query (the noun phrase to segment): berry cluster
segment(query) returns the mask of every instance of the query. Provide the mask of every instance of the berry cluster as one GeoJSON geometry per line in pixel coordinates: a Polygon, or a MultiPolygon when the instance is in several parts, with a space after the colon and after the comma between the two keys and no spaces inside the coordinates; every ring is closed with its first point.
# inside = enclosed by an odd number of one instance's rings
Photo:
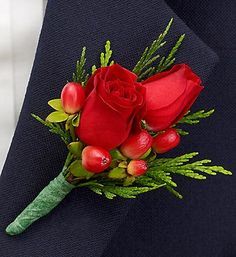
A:
{"type": "MultiPolygon", "coordinates": [[[[153,152],[161,154],[171,150],[179,144],[180,140],[180,136],[174,128],[169,128],[159,133],[153,137],[147,130],[143,129],[135,133],[133,133],[123,142],[119,148],[119,153],[122,157],[121,161],[125,159],[125,166],[127,174],[134,176],[140,176],[146,173],[148,167],[146,159],[152,151],[153,152]]],[[[83,168],[92,173],[100,173],[112,167],[112,156],[110,152],[102,147],[89,145],[84,147],[81,154],[83,168]]],[[[65,112],[71,115],[79,112],[84,104],[85,98],[84,88],[79,83],[69,82],[64,87],[61,94],[61,100],[62,106],[65,112]]]]}

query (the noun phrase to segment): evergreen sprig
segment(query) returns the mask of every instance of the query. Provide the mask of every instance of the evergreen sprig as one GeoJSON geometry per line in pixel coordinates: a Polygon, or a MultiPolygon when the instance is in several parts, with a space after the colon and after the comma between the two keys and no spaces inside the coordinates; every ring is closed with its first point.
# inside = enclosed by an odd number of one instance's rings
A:
{"type": "Polygon", "coordinates": [[[160,56],[159,54],[156,55],[157,50],[159,49],[166,44],[166,41],[163,41],[165,37],[168,33],[171,26],[173,22],[173,17],[169,22],[163,33],[160,34],[156,40],[154,40],[150,46],[145,48],[145,49],[140,59],[135,66],[133,70],[133,71],[135,74],[140,75],[142,71],[152,64],[153,62],[157,60],[160,56]]]}
{"type": "MultiPolygon", "coordinates": [[[[104,49],[105,51],[100,54],[100,67],[105,67],[110,66],[115,63],[113,62],[115,61],[111,61],[110,63],[110,59],[112,55],[111,44],[111,43],[108,39],[105,44],[104,49]]],[[[96,65],[93,65],[92,68],[92,75],[97,69],[96,65]]]]}
{"type": "Polygon", "coordinates": [[[106,185],[96,184],[98,185],[94,184],[93,185],[89,185],[89,188],[94,192],[98,194],[103,195],[107,198],[109,199],[113,199],[114,197],[119,196],[123,198],[135,198],[140,194],[148,192],[159,188],[165,186],[165,184],[161,184],[157,185],[158,184],[154,184],[151,186],[130,186],[124,187],[126,186],[121,186],[114,184],[106,185]]]}
{"type": "Polygon", "coordinates": [[[193,125],[199,123],[201,119],[202,119],[206,118],[210,116],[214,113],[214,109],[212,109],[208,111],[202,110],[198,111],[194,113],[190,113],[190,111],[179,121],[178,122],[178,123],[183,124],[183,123],[193,125]]]}
{"type": "Polygon", "coordinates": [[[86,84],[89,74],[87,74],[85,68],[84,68],[86,61],[86,47],[83,47],[81,54],[80,61],[79,59],[76,63],[76,70],[74,74],[73,72],[73,76],[72,78],[73,82],[77,82],[82,84],[84,86],[86,84]]]}
{"type": "Polygon", "coordinates": [[[157,189],[164,187],[178,198],[182,198],[181,194],[174,189],[178,186],[175,181],[174,183],[172,176],[176,174],[180,175],[194,179],[202,180],[206,179],[206,175],[215,175],[219,173],[226,175],[231,175],[232,173],[221,166],[210,166],[211,161],[207,159],[191,162],[189,161],[199,153],[194,152],[193,153],[185,154],[181,156],[173,158],[162,158],[153,160],[148,162],[149,168],[146,174],[140,177],[136,177],[134,182],[130,186],[125,186],[121,180],[107,180],[101,179],[93,180],[77,185],[80,187],[87,186],[89,189],[98,194],[103,195],[109,199],[112,199],[117,196],[125,198],[136,198],[140,194],[157,189]]]}
{"type": "Polygon", "coordinates": [[[175,59],[175,55],[182,43],[185,37],[185,34],[182,34],[178,39],[176,43],[169,53],[167,57],[162,57],[162,58],[159,63],[155,71],[157,74],[157,72],[161,72],[167,70],[173,63],[174,65],[175,59]]]}
{"type": "Polygon", "coordinates": [[[57,123],[53,123],[46,121],[42,119],[38,116],[34,114],[31,114],[33,118],[34,118],[39,122],[49,128],[49,131],[52,133],[59,135],[64,143],[67,145],[71,142],[71,137],[69,132],[61,128],[59,124],[57,123]]]}
{"type": "Polygon", "coordinates": [[[177,187],[177,185],[172,179],[172,174],[176,174],[184,176],[195,179],[203,180],[206,179],[205,174],[210,175],[215,175],[219,173],[226,175],[232,175],[232,173],[221,166],[210,166],[207,164],[211,163],[211,160],[206,159],[193,162],[189,163],[190,160],[198,154],[197,152],[192,152],[194,153],[185,154],[181,156],[174,158],[166,158],[156,159],[149,163],[149,167],[148,171],[145,176],[151,178],[153,183],[157,182],[158,183],[162,183],[162,182],[166,183],[166,188],[171,192],[177,196],[181,198],[182,196],[172,187],[177,187]]]}
{"type": "Polygon", "coordinates": [[[188,132],[184,130],[179,128],[175,128],[179,135],[184,136],[189,135],[189,132],[188,132]]]}
{"type": "Polygon", "coordinates": [[[100,55],[100,59],[101,67],[105,67],[113,64],[115,62],[113,61],[109,64],[110,59],[112,55],[112,51],[110,47],[111,45],[110,41],[108,40],[107,39],[105,46],[105,52],[102,52],[100,55]]]}
{"type": "Polygon", "coordinates": [[[160,48],[164,46],[166,43],[164,40],[170,29],[173,22],[173,17],[169,22],[163,33],[160,34],[156,40],[154,40],[150,46],[145,48],[145,49],[140,59],[135,66],[133,70],[134,73],[138,75],[139,82],[140,81],[158,72],[163,71],[167,69],[174,63],[175,59],[175,55],[181,44],[184,39],[185,35],[184,34],[180,36],[176,43],[169,53],[167,57],[162,57],[158,65],[156,66],[152,66],[155,61],[161,57],[157,52],[160,48]]]}

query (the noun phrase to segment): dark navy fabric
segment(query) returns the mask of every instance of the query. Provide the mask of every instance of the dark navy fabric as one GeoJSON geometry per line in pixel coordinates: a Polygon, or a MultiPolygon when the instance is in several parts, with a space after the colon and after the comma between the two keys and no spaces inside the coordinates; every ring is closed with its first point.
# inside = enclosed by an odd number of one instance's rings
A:
{"type": "MultiPolygon", "coordinates": [[[[103,257],[118,257],[122,256],[137,257],[236,257],[236,180],[235,175],[231,177],[218,176],[210,178],[202,183],[179,178],[179,190],[186,196],[180,202],[165,192],[159,192],[143,195],[136,205],[130,210],[126,220],[113,238],[103,257]]],[[[235,159],[236,133],[235,109],[236,103],[236,17],[236,1],[232,0],[225,1],[217,0],[168,0],[168,3],[184,22],[207,44],[217,53],[220,61],[205,84],[205,89],[199,99],[194,106],[195,109],[215,107],[216,111],[212,117],[189,129],[190,135],[182,139],[181,147],[175,150],[173,154],[188,152],[197,150],[201,153],[201,157],[211,158],[217,164],[222,164],[235,173],[236,163],[235,159]]]]}
{"type": "MultiPolygon", "coordinates": [[[[186,198],[181,201],[163,191],[149,193],[136,200],[128,200],[118,199],[109,201],[86,190],[75,190],[50,214],[36,223],[20,236],[12,237],[5,235],[4,229],[15,217],[61,169],[66,155],[65,147],[56,136],[50,134],[48,130],[31,118],[32,112],[44,117],[51,111],[46,104],[48,100],[58,97],[65,82],[71,78],[75,63],[79,56],[82,46],[86,45],[88,49],[87,54],[88,66],[98,62],[99,53],[107,39],[111,40],[115,60],[128,68],[132,68],[143,50],[163,29],[172,16],[176,19],[170,34],[167,38],[171,47],[180,33],[186,33],[186,39],[177,57],[177,62],[184,62],[189,64],[197,74],[201,76],[206,88],[194,109],[215,107],[218,114],[190,130],[191,136],[183,138],[181,147],[172,153],[176,155],[192,151],[201,151],[201,157],[210,157],[217,163],[224,163],[227,168],[233,169],[235,136],[234,112],[235,78],[233,72],[235,64],[235,53],[233,41],[235,37],[230,21],[235,9],[233,1],[229,1],[228,7],[215,0],[216,5],[213,9],[210,0],[197,3],[193,1],[168,1],[171,8],[163,0],[107,1],[49,0],[33,68],[22,110],[12,144],[0,180],[0,257],[108,257],[112,256],[169,257],[188,256],[195,257],[204,256],[231,257],[236,256],[235,245],[235,198],[234,177],[230,178],[221,176],[212,178],[205,182],[198,183],[179,178],[180,189],[186,198]],[[212,76],[212,71],[219,59],[217,53],[221,59],[212,76]]],[[[168,45],[164,51],[168,52],[168,45]]]]}

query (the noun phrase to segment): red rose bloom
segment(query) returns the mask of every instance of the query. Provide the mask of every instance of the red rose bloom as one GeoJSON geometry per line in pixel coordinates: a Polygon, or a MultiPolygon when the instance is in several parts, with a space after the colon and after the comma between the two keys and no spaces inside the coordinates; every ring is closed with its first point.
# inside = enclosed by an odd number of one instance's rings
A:
{"type": "Polygon", "coordinates": [[[121,144],[128,137],[134,121],[140,115],[140,111],[143,107],[145,103],[145,89],[141,84],[136,82],[138,76],[117,64],[112,65],[112,66],[100,68],[95,72],[89,80],[86,86],[85,91],[87,98],[82,109],[80,123],[79,127],[76,130],[76,134],[82,141],[88,145],[94,145],[102,147],[108,150],[115,148],[121,144]]]}
{"type": "Polygon", "coordinates": [[[146,114],[144,118],[147,123],[149,128],[154,131],[158,131],[163,130],[169,127],[174,124],[183,117],[192,105],[203,88],[201,85],[201,81],[199,77],[185,64],[174,65],[171,70],[157,74],[144,81],[142,84],[146,87],[146,106],[147,110],[146,114]]]}

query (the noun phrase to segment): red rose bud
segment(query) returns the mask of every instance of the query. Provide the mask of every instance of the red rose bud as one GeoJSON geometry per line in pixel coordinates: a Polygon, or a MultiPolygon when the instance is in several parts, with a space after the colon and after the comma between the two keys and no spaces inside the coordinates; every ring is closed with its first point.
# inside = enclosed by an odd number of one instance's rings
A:
{"type": "Polygon", "coordinates": [[[164,132],[158,135],[153,139],[153,143],[152,146],[154,150],[158,153],[164,153],[176,147],[180,142],[180,137],[176,130],[172,128],[169,128],[164,132]]]}
{"type": "Polygon", "coordinates": [[[156,74],[141,83],[146,87],[146,113],[144,119],[147,124],[149,129],[155,131],[161,131],[166,129],[180,120],[193,104],[203,88],[201,85],[201,81],[199,77],[185,64],[177,64],[170,70],[156,74]]]}
{"type": "Polygon", "coordinates": [[[82,166],[87,170],[93,173],[99,173],[103,171],[109,167],[112,159],[110,153],[106,150],[100,147],[90,146],[88,146],[84,148],[82,152],[82,166]]]}
{"type": "Polygon", "coordinates": [[[140,176],[146,173],[146,172],[148,168],[146,161],[142,160],[131,160],[129,164],[128,163],[127,171],[130,175],[135,176],[140,176]]]}
{"type": "Polygon", "coordinates": [[[122,153],[122,154],[131,159],[137,159],[143,156],[150,148],[152,144],[152,140],[153,140],[151,136],[147,131],[143,130],[140,132],[129,136],[127,140],[121,145],[120,150],[122,153]]]}
{"type": "Polygon", "coordinates": [[[85,100],[85,94],[84,90],[81,85],[81,84],[73,82],[70,82],[66,84],[62,90],[61,95],[61,99],[63,108],[66,113],[70,114],[74,114],[78,112],[81,108],[85,100]]]}
{"type": "Polygon", "coordinates": [[[87,82],[85,90],[87,97],[80,118],[80,123],[75,132],[77,137],[78,137],[87,145],[96,145],[104,148],[108,150],[114,149],[121,145],[126,139],[128,137],[133,126],[133,122],[141,122],[143,110],[145,103],[145,87],[138,83],[137,82],[137,75],[117,64],[114,64],[110,66],[97,69],[87,82]]]}

